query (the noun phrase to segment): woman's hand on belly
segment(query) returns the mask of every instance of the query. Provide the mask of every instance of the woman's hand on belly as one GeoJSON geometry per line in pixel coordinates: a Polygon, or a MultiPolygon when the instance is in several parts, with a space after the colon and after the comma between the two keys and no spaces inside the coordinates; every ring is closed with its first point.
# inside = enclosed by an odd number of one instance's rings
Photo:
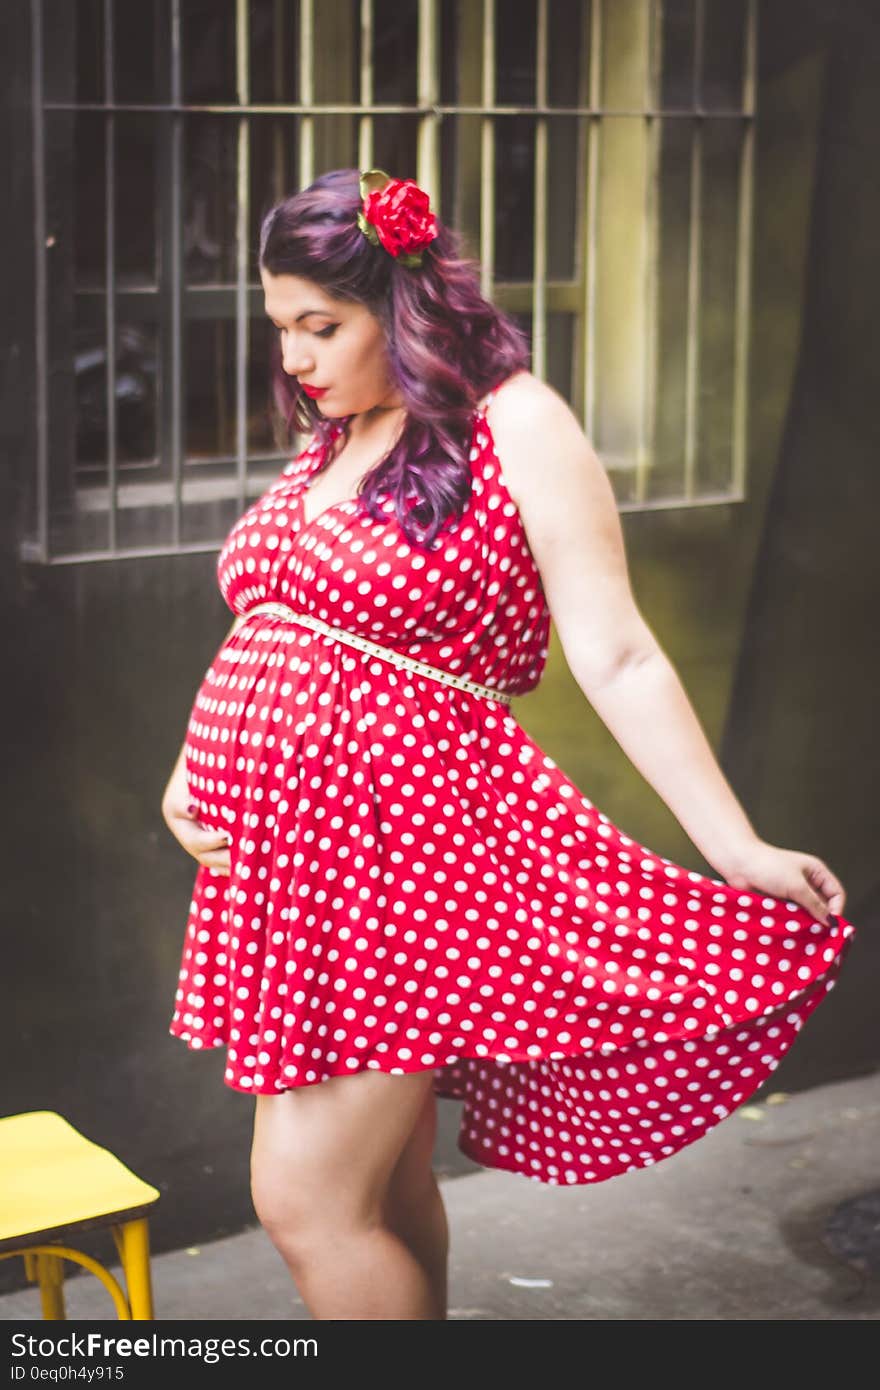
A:
{"type": "Polygon", "coordinates": [[[164,794],[161,807],[164,820],[170,831],[182,846],[199,864],[229,877],[230,871],[229,832],[203,827],[197,819],[198,808],[192,800],[187,781],[184,750],[182,749],[164,794]]]}

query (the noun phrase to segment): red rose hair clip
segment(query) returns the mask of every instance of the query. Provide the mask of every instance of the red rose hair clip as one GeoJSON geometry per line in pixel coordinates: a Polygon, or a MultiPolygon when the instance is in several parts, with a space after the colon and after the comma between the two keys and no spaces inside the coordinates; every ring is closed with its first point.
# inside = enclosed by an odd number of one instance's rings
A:
{"type": "Polygon", "coordinates": [[[413,180],[397,180],[378,168],[361,173],[360,186],[362,206],[357,215],[358,227],[374,245],[382,247],[401,264],[413,268],[421,267],[423,249],[439,235],[436,218],[430,209],[428,196],[413,180]]]}

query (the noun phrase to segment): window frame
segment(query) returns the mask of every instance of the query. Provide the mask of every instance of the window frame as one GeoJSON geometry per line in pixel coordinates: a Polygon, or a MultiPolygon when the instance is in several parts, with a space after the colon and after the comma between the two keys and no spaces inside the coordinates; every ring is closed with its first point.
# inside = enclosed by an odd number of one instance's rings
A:
{"type": "MultiPolygon", "coordinates": [[[[522,105],[498,104],[495,59],[500,18],[497,0],[418,0],[417,92],[415,104],[377,104],[373,99],[374,72],[369,57],[374,29],[373,0],[358,0],[362,56],[349,100],[318,100],[334,78],[318,66],[325,26],[337,26],[348,0],[298,0],[298,101],[263,104],[252,102],[248,64],[249,0],[235,0],[236,101],[201,104],[183,100],[181,0],[159,0],[169,22],[155,61],[166,63],[164,99],[146,105],[118,99],[114,87],[113,32],[114,0],[104,0],[103,102],[45,99],[46,66],[64,45],[55,22],[66,9],[68,25],[77,23],[74,7],[55,0],[30,0],[32,43],[36,353],[36,454],[31,512],[20,553],[25,561],[54,564],[217,550],[224,536],[195,541],[184,540],[184,509],[199,492],[185,475],[183,326],[194,319],[223,318],[235,327],[235,451],[209,460],[235,471],[212,482],[206,470],[202,490],[244,507],[267,486],[291,451],[256,455],[248,452],[248,359],[253,321],[262,318],[262,291],[250,278],[254,253],[249,246],[251,122],[279,114],[295,120],[300,187],[337,162],[355,125],[359,168],[374,164],[374,122],[380,116],[410,116],[416,121],[416,178],[442,216],[441,191],[448,189],[453,221],[472,242],[481,267],[483,293],[512,315],[531,316],[534,373],[546,380],[549,315],[575,316],[572,405],[609,470],[623,512],[745,501],[753,197],[757,0],[745,0],[742,101],[730,110],[702,106],[699,58],[708,0],[693,0],[695,21],[693,101],[681,110],[658,104],[658,56],[663,0],[595,0],[583,6],[582,65],[577,105],[551,105],[548,83],[549,0],[534,0],[535,100],[522,105]],[[49,337],[50,299],[55,333],[59,257],[72,243],[73,209],[47,190],[47,120],[68,112],[71,135],[77,114],[94,110],[104,122],[107,229],[104,286],[97,290],[77,288],[68,272],[71,293],[93,298],[95,322],[106,327],[107,486],[91,490],[90,507],[106,519],[106,545],[57,549],[52,530],[58,513],[78,514],[76,460],[52,449],[51,439],[69,436],[73,393],[56,368],[62,347],[49,337]],[[701,488],[698,449],[700,370],[699,330],[704,130],[711,119],[737,120],[742,131],[737,212],[730,476],[723,488],[701,488]],[[644,133],[644,174],[630,189],[631,205],[642,219],[639,283],[640,318],[630,387],[636,441],[631,455],[617,459],[603,445],[598,403],[603,394],[597,313],[603,185],[602,152],[611,121],[632,120],[644,133]],[[682,481],[678,495],[650,496],[656,364],[658,151],[664,121],[689,120],[693,126],[686,327],[687,376],[682,481]],[[183,281],[184,121],[204,110],[232,122],[236,140],[235,278],[225,286],[188,285],[183,281]],[[116,118],[130,111],[151,112],[157,122],[159,278],[149,305],[143,293],[118,286],[114,256],[116,118]],[[159,477],[149,482],[118,463],[115,421],[118,331],[121,316],[147,315],[154,308],[159,364],[157,435],[159,477]],[[534,126],[533,274],[528,282],[496,278],[495,209],[497,147],[507,120],[526,117],[534,126]],[[577,260],[573,278],[548,278],[549,156],[554,121],[577,121],[577,260]],[[154,544],[120,543],[120,513],[165,498],[171,509],[170,538],[154,544]],[[642,102],[627,110],[607,101],[606,78],[635,32],[642,77],[642,102]],[[456,4],[459,83],[468,101],[441,102],[442,10],[456,4]],[[448,170],[441,161],[443,122],[464,117],[479,122],[480,144],[448,170]],[[54,47],[45,45],[47,9],[54,47]]],[[[68,306],[66,332],[71,343],[72,309],[68,306]]]]}

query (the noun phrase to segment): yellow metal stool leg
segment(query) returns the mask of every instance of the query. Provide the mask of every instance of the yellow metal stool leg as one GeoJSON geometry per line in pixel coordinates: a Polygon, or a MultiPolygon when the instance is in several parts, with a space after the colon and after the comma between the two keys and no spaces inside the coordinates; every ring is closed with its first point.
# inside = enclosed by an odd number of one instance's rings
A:
{"type": "Polygon", "coordinates": [[[66,1320],[66,1311],[64,1295],[64,1274],[63,1261],[54,1255],[40,1253],[35,1256],[36,1276],[40,1291],[43,1320],[66,1320]]]}
{"type": "Polygon", "coordinates": [[[154,1320],[150,1262],[149,1231],[147,1218],[140,1218],[121,1224],[114,1231],[127,1284],[129,1306],[132,1320],[154,1320]]]}
{"type": "MultiPolygon", "coordinates": [[[[125,1293],[113,1275],[91,1256],[70,1247],[59,1245],[35,1245],[26,1250],[9,1250],[0,1252],[0,1261],[20,1255],[24,1257],[27,1276],[31,1281],[40,1281],[41,1293],[48,1281],[40,1278],[41,1272],[40,1258],[45,1257],[60,1264],[65,1259],[87,1268],[104,1286],[112,1298],[119,1320],[130,1320],[131,1314],[125,1293]]],[[[54,1313],[50,1310],[44,1313],[46,1318],[55,1320],[59,1317],[66,1319],[63,1302],[62,1286],[59,1279],[56,1296],[60,1301],[61,1313],[54,1313]]]]}

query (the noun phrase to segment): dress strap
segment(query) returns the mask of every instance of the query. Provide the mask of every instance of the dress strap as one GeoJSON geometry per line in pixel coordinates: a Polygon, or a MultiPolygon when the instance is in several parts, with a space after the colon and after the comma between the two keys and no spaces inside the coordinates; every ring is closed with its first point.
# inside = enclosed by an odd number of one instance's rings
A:
{"type": "Polygon", "coordinates": [[[485,418],[488,408],[498,391],[503,382],[499,382],[494,387],[489,390],[478,405],[476,411],[477,416],[485,418]]]}
{"type": "MultiPolygon", "coordinates": [[[[489,406],[501,387],[510,379],[510,375],[497,382],[485,395],[477,407],[476,414],[479,416],[485,417],[489,406]]],[[[515,375],[516,373],[510,374],[515,375]]]]}

